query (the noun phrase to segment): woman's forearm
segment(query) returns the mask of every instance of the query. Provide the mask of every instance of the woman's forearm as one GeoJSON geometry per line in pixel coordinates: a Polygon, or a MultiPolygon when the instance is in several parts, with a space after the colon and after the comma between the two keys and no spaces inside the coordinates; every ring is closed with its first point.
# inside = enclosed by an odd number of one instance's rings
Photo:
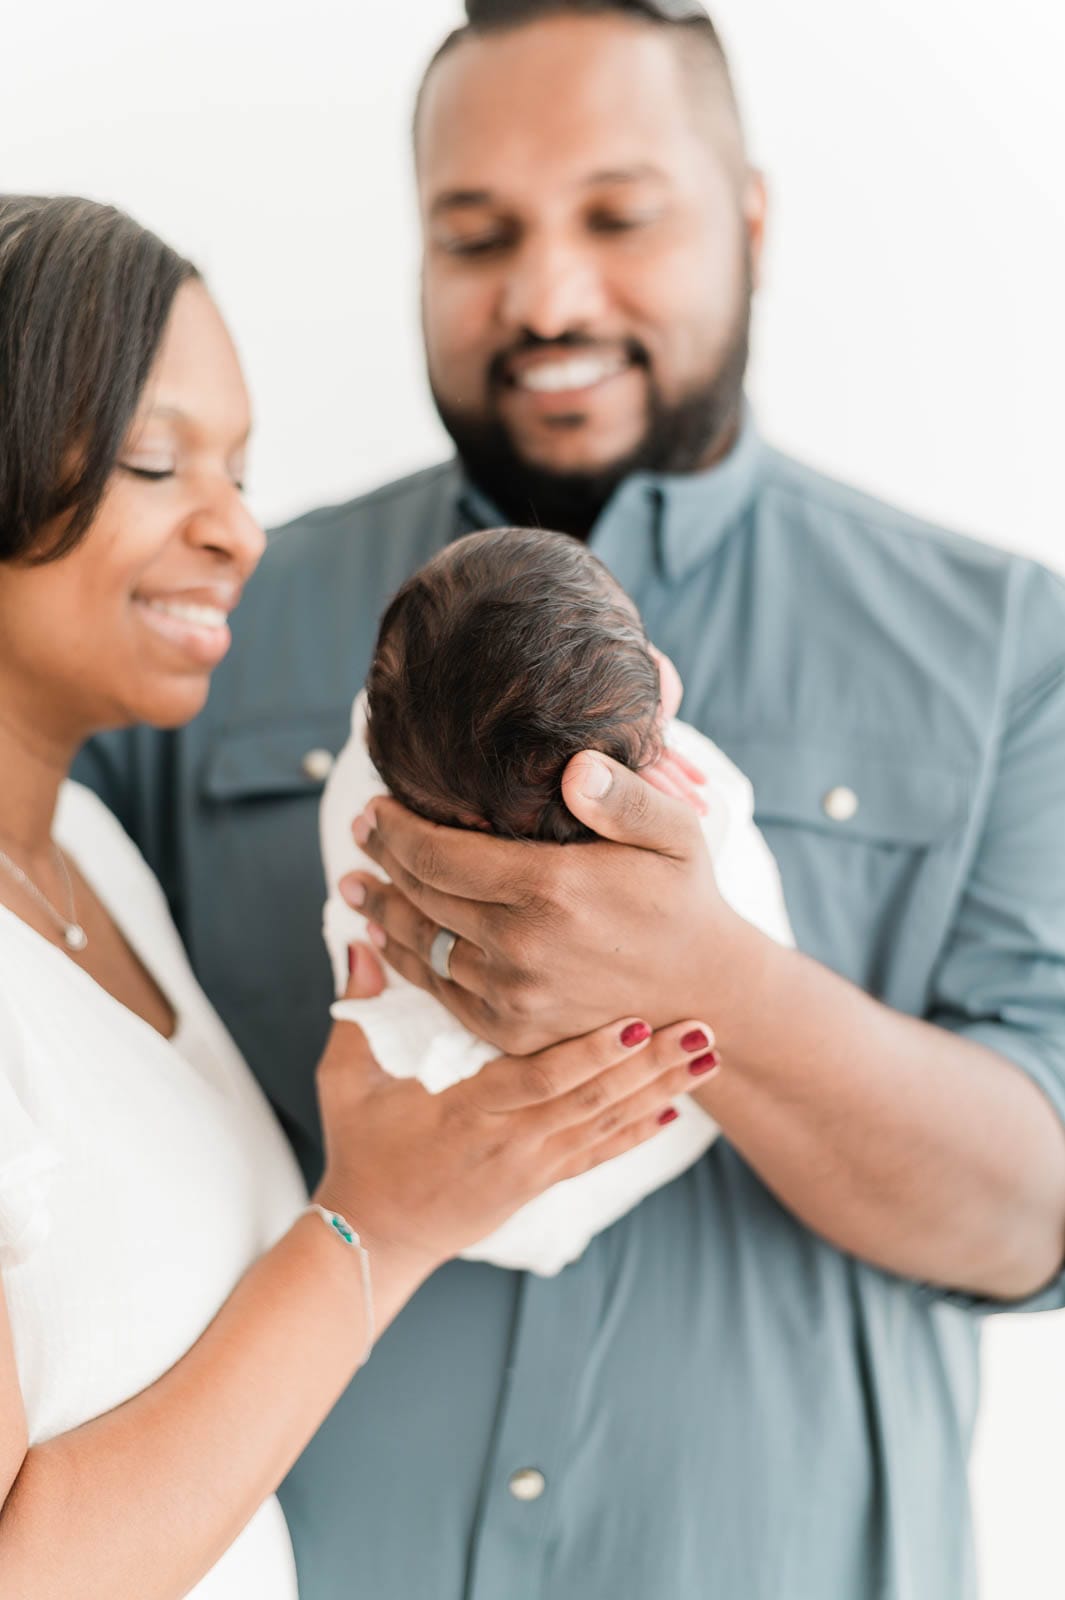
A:
{"type": "MultiPolygon", "coordinates": [[[[358,1257],[309,1215],[251,1268],[192,1349],[152,1386],[111,1412],[27,1452],[0,1515],[0,1594],[31,1600],[178,1600],[211,1568],[282,1479],[357,1369],[366,1339],[358,1257]]],[[[378,1253],[374,1260],[374,1293],[377,1330],[387,1326],[418,1286],[425,1272],[378,1253]]]]}

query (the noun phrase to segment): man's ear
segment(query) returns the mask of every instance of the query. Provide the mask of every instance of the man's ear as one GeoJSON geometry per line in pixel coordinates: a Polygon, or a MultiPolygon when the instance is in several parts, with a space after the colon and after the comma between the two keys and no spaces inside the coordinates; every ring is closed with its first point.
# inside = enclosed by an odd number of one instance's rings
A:
{"type": "Polygon", "coordinates": [[[750,167],[745,178],[742,199],[742,212],[748,243],[753,289],[758,290],[762,283],[762,266],[766,233],[768,206],[768,191],[764,174],[758,169],[750,167]]]}

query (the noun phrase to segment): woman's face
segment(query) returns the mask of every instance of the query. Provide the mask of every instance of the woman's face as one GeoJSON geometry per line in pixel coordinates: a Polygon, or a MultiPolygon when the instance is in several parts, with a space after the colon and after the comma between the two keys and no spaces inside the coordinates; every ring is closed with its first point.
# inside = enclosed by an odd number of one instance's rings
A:
{"type": "Polygon", "coordinates": [[[93,730],[143,721],[162,726],[179,725],[199,712],[206,698],[210,674],[231,643],[226,620],[263,551],[263,533],[242,501],[242,478],[250,422],[248,398],[234,347],[215,305],[201,284],[192,281],[178,291],[159,353],[99,511],[85,537],[68,556],[49,564],[0,564],[0,692],[9,709],[22,708],[37,734],[77,742],[93,730]]]}

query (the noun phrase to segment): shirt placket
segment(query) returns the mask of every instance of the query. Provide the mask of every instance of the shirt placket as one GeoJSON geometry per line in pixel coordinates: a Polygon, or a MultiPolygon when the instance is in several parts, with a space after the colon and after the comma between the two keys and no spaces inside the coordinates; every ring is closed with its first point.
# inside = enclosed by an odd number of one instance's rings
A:
{"type": "Polygon", "coordinates": [[[580,1381],[582,1356],[592,1345],[594,1298],[592,1275],[579,1264],[552,1279],[525,1276],[505,1394],[487,1469],[480,1514],[471,1550],[470,1573],[465,1600],[548,1600],[546,1567],[552,1534],[558,1524],[573,1423],[575,1393],[580,1381]]]}

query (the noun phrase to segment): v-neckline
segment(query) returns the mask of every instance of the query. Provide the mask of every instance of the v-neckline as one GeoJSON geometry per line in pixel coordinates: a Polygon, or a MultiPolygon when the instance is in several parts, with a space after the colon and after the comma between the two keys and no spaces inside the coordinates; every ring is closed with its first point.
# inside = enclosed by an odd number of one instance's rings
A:
{"type": "MultiPolygon", "coordinates": [[[[135,1010],[120,1000],[88,971],[72,959],[53,941],[42,934],[6,905],[0,902],[0,919],[7,919],[25,936],[48,953],[50,958],[62,963],[62,971],[73,974],[75,983],[87,984],[120,1012],[162,1044],[172,1046],[182,1030],[185,1018],[167,991],[163,989],[156,974],[146,965],[140,952],[129,939],[124,927],[112,917],[122,937],[160,990],[174,1017],[174,1026],[170,1035],[163,1034],[135,1010]]],[[[110,916],[110,907],[98,895],[110,916]]]]}
{"type": "MultiPolygon", "coordinates": [[[[173,1018],[173,1025],[170,1034],[164,1034],[138,1012],[125,1004],[88,971],[73,959],[54,941],[46,937],[8,906],[0,902],[0,912],[64,964],[64,969],[76,971],[79,980],[89,984],[108,1001],[163,1044],[173,1047],[187,1023],[188,1019],[144,950],[139,939],[120,909],[117,898],[113,901],[101,883],[85,865],[77,847],[57,838],[57,844],[74,863],[80,875],[97,899],[132,955],[158,989],[173,1018]]],[[[56,818],[56,833],[62,831],[62,792],[56,818]]]]}

